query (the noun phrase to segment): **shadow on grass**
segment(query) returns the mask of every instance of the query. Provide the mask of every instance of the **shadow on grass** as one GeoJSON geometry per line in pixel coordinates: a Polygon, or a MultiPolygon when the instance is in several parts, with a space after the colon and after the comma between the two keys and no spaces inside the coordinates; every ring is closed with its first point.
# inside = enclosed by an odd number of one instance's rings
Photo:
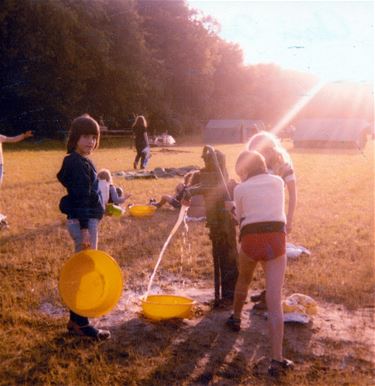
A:
{"type": "Polygon", "coordinates": [[[211,318],[215,311],[211,311],[206,315],[194,326],[190,326],[181,320],[172,320],[156,323],[152,323],[142,319],[134,319],[120,326],[114,334],[119,336],[121,341],[125,342],[137,350],[137,354],[147,357],[156,356],[159,363],[146,377],[136,384],[143,385],[164,385],[181,384],[185,382],[197,382],[206,384],[212,380],[215,372],[225,361],[227,356],[231,351],[238,335],[225,330],[224,323],[218,328],[217,318],[211,318]]]}

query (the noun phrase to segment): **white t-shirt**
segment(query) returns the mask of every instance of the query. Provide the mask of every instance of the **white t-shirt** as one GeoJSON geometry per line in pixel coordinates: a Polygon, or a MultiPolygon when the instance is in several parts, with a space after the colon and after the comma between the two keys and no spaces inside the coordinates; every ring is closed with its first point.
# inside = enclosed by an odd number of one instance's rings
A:
{"type": "Polygon", "coordinates": [[[236,207],[236,213],[238,222],[241,229],[244,225],[262,222],[281,222],[286,223],[285,208],[285,203],[284,182],[281,177],[269,174],[261,174],[250,178],[236,186],[234,190],[234,199],[236,207]]]}

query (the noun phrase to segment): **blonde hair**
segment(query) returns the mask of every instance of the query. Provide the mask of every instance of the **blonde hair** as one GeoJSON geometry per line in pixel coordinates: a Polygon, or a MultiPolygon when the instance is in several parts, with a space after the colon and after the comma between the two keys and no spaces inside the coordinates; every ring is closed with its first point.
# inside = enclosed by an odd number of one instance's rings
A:
{"type": "Polygon", "coordinates": [[[102,180],[106,180],[107,182],[111,184],[112,182],[112,177],[110,171],[107,169],[101,169],[98,173],[97,175],[98,179],[102,180]]]}
{"type": "Polygon", "coordinates": [[[264,156],[258,152],[254,151],[245,150],[240,153],[237,159],[235,166],[235,170],[238,176],[246,176],[246,179],[257,175],[267,173],[267,167],[264,156]]]}
{"type": "Polygon", "coordinates": [[[265,131],[260,131],[260,132],[251,137],[246,146],[246,149],[250,151],[256,151],[265,156],[267,165],[268,167],[273,169],[275,173],[284,165],[287,164],[292,165],[291,159],[286,149],[282,145],[279,139],[272,133],[265,131]],[[271,150],[272,152],[272,156],[267,158],[266,154],[271,150]]]}

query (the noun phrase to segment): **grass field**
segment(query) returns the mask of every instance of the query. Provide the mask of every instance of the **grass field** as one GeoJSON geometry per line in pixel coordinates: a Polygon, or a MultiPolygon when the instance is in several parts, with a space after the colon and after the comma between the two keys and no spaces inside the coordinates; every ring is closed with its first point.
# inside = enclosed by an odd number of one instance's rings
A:
{"type": "MultiPolygon", "coordinates": [[[[2,323],[0,334],[0,384],[87,385],[273,384],[257,374],[248,359],[231,360],[231,372],[214,365],[209,377],[190,378],[203,354],[210,356],[207,344],[214,350],[222,333],[208,330],[193,345],[189,322],[154,325],[135,315],[131,317],[124,311],[123,325],[115,327],[112,341],[102,343],[82,342],[65,335],[67,317],[57,291],[58,276],[62,265],[72,252],[74,246],[65,229],[65,219],[58,209],[59,199],[65,194],[55,177],[64,156],[64,147],[54,144],[48,151],[48,144],[39,145],[22,144],[15,146],[5,144],[5,176],[0,192],[0,213],[7,214],[10,229],[0,231],[0,312],[2,323]],[[191,336],[188,347],[179,347],[179,333],[191,336]],[[59,312],[51,313],[43,311],[46,303],[59,312]],[[187,367],[181,367],[184,360],[187,367]]],[[[307,247],[312,253],[289,263],[284,291],[285,295],[298,292],[313,296],[321,305],[333,304],[346,310],[349,316],[362,309],[370,309],[373,322],[374,292],[374,170],[373,143],[369,143],[363,154],[355,150],[290,150],[297,174],[298,201],[293,230],[288,241],[307,247]]],[[[106,217],[101,223],[99,247],[113,256],[123,269],[126,289],[140,295],[145,292],[149,278],[161,248],[176,220],[176,212],[166,209],[158,212],[152,218],[142,220],[124,216],[120,219],[106,217]]],[[[188,233],[179,232],[171,242],[155,280],[155,285],[166,289],[174,288],[176,282],[184,281],[200,288],[213,288],[211,247],[204,223],[190,223],[188,233]]],[[[286,384],[317,385],[372,385],[373,364],[355,357],[349,365],[342,367],[327,356],[319,357],[307,352],[302,363],[286,384]]],[[[139,180],[129,181],[115,177],[115,182],[133,195],[128,202],[145,203],[150,198],[173,192],[178,179],[139,180]]],[[[154,149],[149,168],[193,165],[204,166],[200,158],[202,146],[181,146],[168,150],[154,149]]],[[[106,143],[92,156],[97,168],[105,167],[113,171],[130,170],[135,153],[126,143],[119,142],[115,144],[106,143]]],[[[219,149],[226,154],[229,174],[234,178],[234,162],[243,145],[219,145],[219,149]]],[[[333,357],[349,343],[337,339],[329,344],[333,357]]],[[[262,288],[263,278],[259,269],[251,289],[262,288]]],[[[228,349],[225,364],[234,352],[228,349]]],[[[205,324],[196,316],[197,324],[205,324]]],[[[293,357],[293,347],[287,348],[293,357]]]]}

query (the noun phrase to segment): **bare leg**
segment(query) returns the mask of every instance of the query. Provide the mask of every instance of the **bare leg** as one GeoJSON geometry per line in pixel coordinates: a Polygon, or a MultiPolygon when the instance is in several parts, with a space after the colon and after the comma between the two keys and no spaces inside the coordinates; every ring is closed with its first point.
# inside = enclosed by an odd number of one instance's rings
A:
{"type": "Polygon", "coordinates": [[[158,208],[162,207],[164,204],[169,203],[171,202],[172,198],[171,196],[167,195],[163,195],[158,203],[157,203],[154,205],[158,207],[158,208]]]}
{"type": "Polygon", "coordinates": [[[281,294],[283,285],[286,266],[286,256],[284,255],[277,258],[262,263],[265,272],[266,286],[266,299],[268,311],[268,320],[271,344],[272,359],[279,361],[283,360],[282,348],[284,331],[283,311],[281,301],[281,294]]]}
{"type": "Polygon", "coordinates": [[[249,285],[252,279],[254,271],[256,267],[257,263],[253,261],[240,249],[239,254],[238,264],[238,268],[239,272],[235,288],[233,309],[234,311],[234,317],[240,320],[243,307],[247,296],[249,285]]]}

